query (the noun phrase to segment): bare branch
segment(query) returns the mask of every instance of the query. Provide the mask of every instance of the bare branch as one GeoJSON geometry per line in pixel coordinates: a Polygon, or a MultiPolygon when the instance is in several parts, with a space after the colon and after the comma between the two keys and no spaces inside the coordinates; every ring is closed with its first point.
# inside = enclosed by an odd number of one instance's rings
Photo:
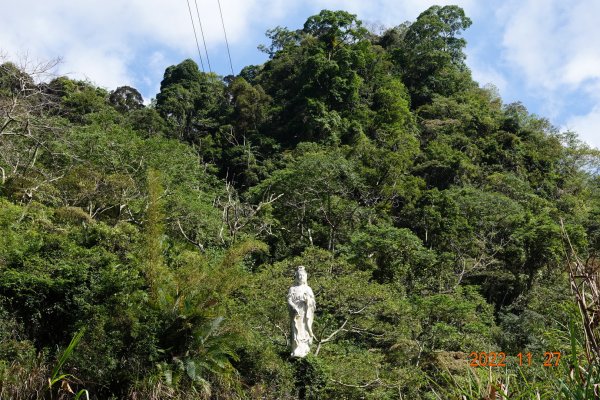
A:
{"type": "MultiPolygon", "coordinates": [[[[250,224],[254,224],[257,222],[255,218],[264,207],[276,201],[283,196],[283,193],[278,195],[272,195],[267,199],[262,201],[257,205],[253,205],[241,202],[238,198],[233,186],[226,180],[225,187],[227,194],[227,200],[218,199],[220,198],[215,199],[215,206],[222,208],[222,220],[223,224],[220,231],[220,238],[224,240],[223,235],[224,227],[227,227],[233,241],[235,241],[237,236],[240,231],[250,224]]],[[[261,232],[265,231],[270,232],[271,228],[269,224],[256,224],[254,231],[261,232]]]]}
{"type": "Polygon", "coordinates": [[[343,331],[347,323],[348,323],[348,319],[346,319],[340,327],[326,338],[320,340],[315,351],[315,356],[317,356],[319,352],[322,345],[330,341],[339,333],[343,331]]]}
{"type": "Polygon", "coordinates": [[[205,251],[204,247],[201,243],[194,241],[188,237],[188,236],[185,232],[178,218],[176,221],[176,222],[179,229],[184,238],[190,243],[194,245],[199,248],[201,252],[204,252],[205,251]]]}
{"type": "Polygon", "coordinates": [[[358,314],[362,313],[365,309],[375,303],[376,301],[375,299],[371,299],[368,303],[361,308],[357,310],[349,310],[349,313],[352,314],[358,314]]]}
{"type": "Polygon", "coordinates": [[[577,302],[582,320],[585,335],[586,357],[590,363],[596,362],[600,357],[600,348],[599,344],[600,340],[595,329],[598,322],[596,318],[597,313],[600,308],[600,279],[597,266],[584,264],[577,254],[565,229],[563,220],[561,218],[561,230],[564,240],[568,244],[569,252],[565,251],[571,289],[577,302]],[[590,292],[586,294],[586,288],[590,292]]]}
{"type": "Polygon", "coordinates": [[[273,323],[276,328],[281,332],[285,339],[286,346],[289,346],[289,341],[288,332],[279,326],[279,324],[273,323]]]}

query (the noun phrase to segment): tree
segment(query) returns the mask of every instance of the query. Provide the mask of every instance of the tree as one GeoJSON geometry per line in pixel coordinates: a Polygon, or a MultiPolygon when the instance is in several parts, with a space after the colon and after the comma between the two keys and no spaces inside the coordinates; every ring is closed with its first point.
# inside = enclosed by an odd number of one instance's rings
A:
{"type": "Polygon", "coordinates": [[[126,113],[143,108],[144,107],[142,95],[135,88],[128,86],[121,86],[112,91],[109,96],[109,101],[111,105],[121,113],[126,113]]]}
{"type": "Polygon", "coordinates": [[[313,145],[299,146],[297,158],[290,160],[286,168],[278,170],[260,184],[253,188],[250,192],[256,200],[282,195],[280,199],[272,204],[274,216],[280,225],[276,247],[282,256],[295,253],[309,246],[319,246],[335,253],[339,242],[347,240],[352,229],[359,225],[368,212],[362,208],[356,200],[356,196],[364,185],[353,164],[336,151],[330,152],[324,151],[313,145]]]}
{"type": "Polygon", "coordinates": [[[270,61],[265,64],[257,79],[267,94],[273,98],[273,117],[268,127],[269,133],[286,146],[293,146],[302,141],[311,141],[330,144],[339,144],[351,135],[352,120],[357,120],[364,116],[362,94],[368,95],[368,89],[363,88],[364,77],[374,73],[384,75],[385,71],[378,67],[384,62],[367,40],[367,32],[355,15],[340,11],[335,12],[324,10],[320,14],[308,18],[298,40],[286,41],[286,45],[282,47],[275,42],[273,46],[278,49],[270,61]]]}
{"type": "Polygon", "coordinates": [[[391,284],[399,293],[418,293],[424,289],[437,289],[435,280],[440,274],[439,270],[434,272],[434,268],[438,263],[434,252],[425,248],[421,240],[408,229],[404,228],[397,228],[384,224],[378,225],[369,225],[353,234],[350,241],[351,260],[363,270],[370,271],[376,281],[385,284],[391,284]]]}
{"type": "Polygon", "coordinates": [[[46,85],[36,84],[36,80],[48,79],[58,61],[36,64],[32,64],[25,59],[22,67],[9,62],[0,64],[0,183],[5,186],[4,190],[14,199],[27,202],[38,194],[39,189],[60,178],[63,172],[60,168],[45,168],[39,161],[44,158],[58,159],[66,154],[60,149],[65,126],[54,118],[52,109],[56,107],[56,100],[46,92],[46,85]]]}
{"type": "Polygon", "coordinates": [[[64,77],[58,77],[49,83],[47,89],[49,93],[59,97],[60,105],[59,115],[64,116],[72,122],[78,124],[88,123],[95,114],[112,110],[109,105],[108,100],[108,92],[104,89],[95,86],[89,82],[85,81],[74,80],[64,77]]]}
{"type": "Polygon", "coordinates": [[[160,291],[168,291],[171,283],[169,273],[165,265],[163,254],[164,220],[164,213],[162,196],[164,195],[159,173],[155,170],[149,169],[147,177],[148,201],[144,231],[144,242],[143,255],[145,270],[144,270],[150,291],[152,301],[156,302],[160,301],[160,297],[165,295],[160,291]]]}
{"type": "Polygon", "coordinates": [[[215,159],[214,148],[215,136],[219,128],[221,119],[226,113],[226,106],[225,85],[216,75],[203,73],[199,71],[197,64],[189,59],[177,65],[168,67],[165,72],[157,99],[156,109],[170,126],[172,130],[171,135],[177,138],[200,146],[201,152],[210,159],[215,159]]]}
{"type": "MultiPolygon", "coordinates": [[[[268,47],[262,44],[258,46],[258,49],[268,54],[271,59],[276,55],[278,51],[290,46],[298,45],[302,37],[299,31],[291,31],[286,28],[279,26],[275,28],[267,30],[265,35],[271,40],[271,44],[268,47]]],[[[246,79],[248,72],[255,68],[245,67],[240,74],[240,75],[246,79]]]]}
{"type": "Polygon", "coordinates": [[[155,108],[155,103],[149,106],[133,110],[127,115],[127,119],[132,129],[140,133],[145,137],[166,136],[167,128],[167,124],[155,108]]]}
{"type": "Polygon", "coordinates": [[[233,80],[229,89],[232,96],[233,109],[233,113],[232,117],[235,122],[237,134],[241,137],[253,132],[258,132],[262,124],[266,121],[271,100],[260,85],[253,86],[241,77],[233,80]]]}
{"type": "Polygon", "coordinates": [[[464,30],[468,28],[472,23],[459,6],[433,6],[419,15],[416,21],[410,25],[404,36],[402,44],[394,53],[395,60],[405,83],[411,94],[413,109],[430,101],[434,94],[440,94],[445,96],[455,93],[470,83],[470,76],[464,61],[466,57],[463,51],[467,41],[457,36],[464,30]]]}
{"type": "Polygon", "coordinates": [[[364,39],[367,35],[368,31],[362,26],[362,22],[354,15],[344,11],[338,11],[322,10],[319,14],[309,17],[305,23],[303,28],[303,32],[317,38],[323,43],[328,52],[328,58],[331,59],[332,55],[338,47],[344,44],[349,45],[364,39]]]}

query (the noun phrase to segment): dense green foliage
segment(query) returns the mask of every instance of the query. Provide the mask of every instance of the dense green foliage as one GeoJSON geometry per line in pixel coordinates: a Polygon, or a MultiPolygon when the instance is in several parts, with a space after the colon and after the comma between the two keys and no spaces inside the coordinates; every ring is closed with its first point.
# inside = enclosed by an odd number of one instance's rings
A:
{"type": "Polygon", "coordinates": [[[579,256],[594,258],[600,248],[600,183],[593,167],[600,157],[569,132],[563,133],[519,104],[504,104],[493,87],[482,87],[470,77],[460,33],[472,23],[460,7],[435,5],[421,14],[415,22],[402,24],[379,35],[368,31],[354,15],[341,11],[321,11],[296,32],[280,27],[268,31],[267,63],[247,67],[230,80],[201,72],[191,59],[167,68],[155,101],[146,107],[137,89],[126,86],[108,92],[89,83],[61,77],[45,83],[11,63],[0,64],[0,398],[74,397],[68,393],[85,388],[95,399],[285,398],[410,399],[452,398],[481,375],[466,366],[469,353],[502,350],[513,357],[505,374],[517,388],[552,388],[555,381],[572,391],[565,370],[540,368],[544,351],[561,351],[574,357],[576,311],[565,272],[565,249],[561,220],[579,256]],[[297,265],[305,265],[317,300],[313,353],[303,360],[289,358],[285,294],[297,265]],[[59,366],[70,374],[61,385],[46,387],[53,367],[76,333],[83,332],[72,356],[59,366]],[[519,352],[536,354],[536,365],[518,371],[513,358],[519,352]]]}

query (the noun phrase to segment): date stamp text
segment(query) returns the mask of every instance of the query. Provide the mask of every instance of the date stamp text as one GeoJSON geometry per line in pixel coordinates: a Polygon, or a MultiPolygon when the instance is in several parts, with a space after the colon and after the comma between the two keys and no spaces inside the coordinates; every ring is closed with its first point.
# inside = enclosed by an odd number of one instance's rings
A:
{"type": "Polygon", "coordinates": [[[471,352],[469,356],[469,367],[506,367],[508,363],[513,362],[520,366],[531,366],[539,362],[544,367],[558,367],[561,357],[561,353],[558,351],[555,352],[545,351],[543,357],[533,355],[532,353],[519,353],[516,355],[508,355],[504,352],[471,352]]]}

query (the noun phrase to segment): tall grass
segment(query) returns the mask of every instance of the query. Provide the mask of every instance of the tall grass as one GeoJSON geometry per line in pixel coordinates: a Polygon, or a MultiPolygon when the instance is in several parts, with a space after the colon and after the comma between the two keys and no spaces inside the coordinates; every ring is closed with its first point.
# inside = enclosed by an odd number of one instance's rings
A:
{"type": "Polygon", "coordinates": [[[581,342],[577,340],[577,333],[575,329],[574,323],[570,323],[571,352],[568,365],[565,367],[569,369],[566,374],[567,378],[558,380],[558,388],[563,398],[577,400],[600,399],[600,367],[597,361],[593,360],[589,364],[587,355],[583,358],[580,349],[588,349],[581,342]]]}
{"type": "Polygon", "coordinates": [[[77,400],[84,396],[89,400],[89,392],[85,389],[81,389],[76,393],[72,390],[71,385],[72,382],[78,378],[70,374],[61,373],[65,363],[72,355],[76,347],[84,335],[85,329],[82,329],[75,334],[69,344],[61,354],[57,362],[52,370],[50,378],[48,380],[48,387],[51,399],[56,394],[60,397],[64,397],[61,392],[69,393],[74,395],[74,399],[77,400]]]}
{"type": "Polygon", "coordinates": [[[37,355],[24,360],[14,361],[10,363],[0,362],[0,399],[31,400],[43,399],[47,391],[48,379],[50,368],[45,362],[43,355],[37,355]]]}
{"type": "Polygon", "coordinates": [[[73,354],[84,333],[83,329],[74,335],[68,346],[62,351],[55,365],[51,369],[43,354],[10,363],[0,362],[0,399],[21,400],[39,400],[43,399],[62,400],[70,399],[77,400],[84,398],[89,399],[89,394],[86,389],[82,389],[75,393],[71,386],[78,381],[76,377],[63,371],[65,364],[73,354]]]}

